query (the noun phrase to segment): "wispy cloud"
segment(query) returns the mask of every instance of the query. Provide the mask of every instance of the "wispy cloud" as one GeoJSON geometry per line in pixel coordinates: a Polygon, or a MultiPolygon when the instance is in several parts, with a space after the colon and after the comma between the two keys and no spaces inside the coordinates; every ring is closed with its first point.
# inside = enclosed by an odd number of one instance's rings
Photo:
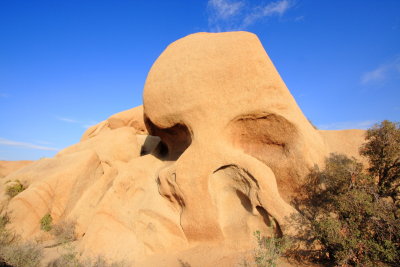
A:
{"type": "Polygon", "coordinates": [[[293,6],[293,2],[290,0],[279,0],[267,3],[267,4],[255,6],[250,4],[252,1],[240,0],[208,0],[208,17],[209,27],[211,31],[216,31],[243,30],[255,23],[262,18],[274,16],[282,16],[293,6]]]}
{"type": "Polygon", "coordinates": [[[50,145],[53,143],[46,141],[38,140],[34,140],[35,142],[36,143],[44,145],[50,145]]]}
{"type": "Polygon", "coordinates": [[[8,98],[9,96],[9,94],[5,93],[0,93],[0,98],[8,98]]]}
{"type": "Polygon", "coordinates": [[[56,119],[62,121],[70,123],[80,123],[80,122],[74,119],[63,117],[56,117],[56,119]]]}
{"type": "Polygon", "coordinates": [[[337,122],[319,125],[317,125],[317,128],[323,130],[334,130],[353,129],[365,129],[369,128],[376,123],[378,122],[374,120],[366,120],[364,121],[353,121],[337,122]]]}
{"type": "Polygon", "coordinates": [[[287,0],[280,0],[282,1],[272,2],[264,6],[260,6],[255,8],[253,12],[246,15],[244,18],[243,22],[242,27],[245,28],[253,24],[258,20],[262,18],[276,15],[281,16],[291,7],[291,3],[287,0]]]}
{"type": "Polygon", "coordinates": [[[388,80],[389,79],[396,77],[400,77],[400,56],[396,56],[394,60],[391,61],[381,65],[374,69],[365,73],[361,76],[361,83],[364,84],[369,84],[379,82],[384,82],[388,80]]]}
{"type": "Polygon", "coordinates": [[[220,19],[227,19],[235,15],[237,15],[240,10],[244,6],[244,2],[240,1],[217,0],[209,0],[207,5],[215,11],[215,16],[220,19]]]}
{"type": "Polygon", "coordinates": [[[30,143],[16,141],[10,140],[3,138],[0,137],[0,145],[13,146],[31,149],[41,150],[50,151],[58,151],[58,149],[56,148],[38,145],[30,143]]]}
{"type": "Polygon", "coordinates": [[[82,128],[86,129],[96,124],[98,124],[98,122],[93,120],[87,121],[82,121],[66,117],[64,117],[56,116],[55,118],[60,121],[66,122],[68,123],[77,124],[81,126],[82,128]]]}
{"type": "Polygon", "coordinates": [[[297,16],[299,17],[295,17],[294,20],[296,22],[301,22],[305,20],[305,16],[297,16]]]}

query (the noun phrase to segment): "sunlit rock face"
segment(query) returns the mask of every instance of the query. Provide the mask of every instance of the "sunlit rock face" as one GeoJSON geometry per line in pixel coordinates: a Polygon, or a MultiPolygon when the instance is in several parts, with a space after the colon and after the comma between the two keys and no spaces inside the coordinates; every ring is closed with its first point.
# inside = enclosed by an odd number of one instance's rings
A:
{"type": "Polygon", "coordinates": [[[142,266],[180,265],[178,259],[184,259],[195,266],[204,266],[216,264],[230,266],[236,263],[238,252],[250,249],[253,231],[259,230],[266,235],[284,235],[296,232],[286,218],[296,212],[289,204],[308,171],[316,164],[321,164],[326,155],[341,147],[341,152],[356,156],[363,132],[319,132],[310,125],[280,77],[257,37],[249,32],[230,32],[226,33],[199,33],[187,36],[169,45],[156,61],[148,74],[143,94],[144,105],[115,115],[88,130],[83,136],[81,142],[63,150],[51,159],[43,159],[7,175],[3,180],[19,180],[28,188],[10,200],[6,198],[3,188],[0,193],[11,219],[11,227],[25,239],[44,238],[38,221],[49,212],[56,223],[71,220],[77,223],[76,231],[78,248],[86,255],[102,254],[113,260],[123,259],[142,266]]]}

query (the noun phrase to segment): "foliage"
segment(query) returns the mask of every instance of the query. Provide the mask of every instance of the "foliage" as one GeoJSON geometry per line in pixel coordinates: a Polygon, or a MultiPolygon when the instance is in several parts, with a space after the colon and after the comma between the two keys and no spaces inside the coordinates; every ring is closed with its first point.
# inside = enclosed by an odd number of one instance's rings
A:
{"type": "Polygon", "coordinates": [[[23,243],[18,240],[15,235],[11,234],[6,228],[6,224],[9,222],[7,216],[1,216],[0,219],[0,264],[5,264],[5,262],[8,266],[23,267],[30,267],[39,266],[42,256],[42,249],[33,243],[23,243]]]}
{"type": "Polygon", "coordinates": [[[41,218],[40,223],[41,230],[48,232],[52,229],[52,222],[53,220],[50,214],[48,213],[46,214],[41,218]]]}
{"type": "Polygon", "coordinates": [[[366,141],[360,149],[360,153],[364,156],[368,158],[369,164],[369,169],[370,174],[377,178],[378,188],[380,196],[390,196],[394,198],[396,193],[395,189],[400,186],[400,123],[391,122],[386,120],[378,124],[376,124],[371,128],[367,130],[366,141]]]}
{"type": "Polygon", "coordinates": [[[254,260],[257,267],[275,267],[278,259],[285,251],[288,248],[289,244],[288,240],[284,238],[272,237],[262,237],[260,231],[255,231],[254,235],[257,241],[257,247],[254,252],[254,260]]]}
{"type": "Polygon", "coordinates": [[[96,257],[95,259],[91,259],[87,258],[87,259],[80,260],[78,254],[75,250],[74,246],[70,243],[64,245],[64,253],[58,258],[49,263],[47,267],[62,267],[66,266],[71,267],[123,267],[128,265],[126,263],[120,262],[109,263],[104,257],[100,256],[96,257]]]}
{"type": "Polygon", "coordinates": [[[59,243],[64,243],[71,242],[75,240],[75,223],[71,221],[62,221],[52,227],[51,232],[55,238],[56,238],[59,243]]]}
{"type": "Polygon", "coordinates": [[[26,189],[22,183],[18,180],[15,180],[11,185],[7,186],[6,190],[6,194],[11,198],[15,197],[17,195],[26,189]]]}
{"type": "Polygon", "coordinates": [[[301,196],[294,203],[297,208],[303,216],[302,219],[307,221],[309,228],[306,233],[309,239],[309,244],[321,252],[317,254],[320,259],[325,257],[339,265],[351,265],[374,266],[378,261],[394,266],[400,259],[399,249],[400,235],[400,221],[394,217],[395,206],[379,196],[377,186],[372,177],[364,173],[362,164],[343,155],[332,154],[327,160],[323,172],[316,168],[311,172],[306,183],[302,189],[301,196]]]}
{"type": "Polygon", "coordinates": [[[12,266],[19,267],[30,267],[39,266],[42,258],[42,250],[37,244],[31,243],[21,243],[17,242],[1,248],[0,256],[6,263],[12,266]]]}
{"type": "Polygon", "coordinates": [[[58,258],[54,260],[47,265],[50,267],[59,267],[64,266],[79,267],[83,267],[83,265],[79,262],[78,255],[74,248],[71,244],[66,244],[64,247],[64,253],[58,258]]]}

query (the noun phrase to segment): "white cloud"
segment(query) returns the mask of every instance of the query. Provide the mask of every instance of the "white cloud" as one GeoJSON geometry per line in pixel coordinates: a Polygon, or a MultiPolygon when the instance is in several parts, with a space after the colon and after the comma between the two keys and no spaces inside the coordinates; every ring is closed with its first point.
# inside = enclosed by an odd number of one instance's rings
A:
{"type": "Polygon", "coordinates": [[[53,143],[49,142],[40,140],[35,140],[35,143],[46,145],[50,145],[53,143]]]}
{"type": "Polygon", "coordinates": [[[81,123],[78,121],[73,119],[62,117],[56,117],[56,119],[62,121],[70,123],[81,123]]]}
{"type": "Polygon", "coordinates": [[[25,148],[41,150],[52,151],[58,151],[58,149],[56,148],[44,146],[42,146],[30,143],[21,142],[9,140],[4,138],[0,138],[0,145],[13,146],[15,146],[25,148]]]}
{"type": "Polygon", "coordinates": [[[337,122],[319,125],[317,125],[317,128],[323,130],[334,130],[353,129],[365,129],[369,128],[376,123],[378,122],[374,120],[366,120],[364,121],[353,121],[337,122]]]}
{"type": "Polygon", "coordinates": [[[273,16],[283,16],[293,5],[291,0],[279,0],[256,6],[250,5],[251,1],[247,0],[236,1],[230,0],[209,0],[208,3],[209,20],[208,18],[209,26],[211,31],[218,31],[243,30],[263,18],[273,16]]]}
{"type": "Polygon", "coordinates": [[[305,20],[305,16],[297,16],[299,17],[295,17],[294,20],[296,22],[300,22],[305,20]]]}
{"type": "Polygon", "coordinates": [[[65,117],[60,117],[58,116],[54,118],[58,119],[57,120],[69,123],[77,124],[81,126],[81,127],[85,129],[90,128],[90,127],[99,123],[100,122],[92,120],[88,121],[81,121],[65,117]]]}
{"type": "Polygon", "coordinates": [[[255,23],[258,20],[265,17],[276,15],[282,16],[291,6],[291,3],[287,0],[280,0],[282,1],[273,2],[268,4],[264,6],[258,7],[251,13],[246,15],[243,21],[243,23],[242,27],[246,27],[250,25],[255,23]]]}
{"type": "Polygon", "coordinates": [[[243,6],[245,4],[241,1],[237,1],[219,0],[209,0],[208,2],[208,6],[214,10],[217,17],[221,19],[226,19],[233,16],[237,14],[243,6]]]}
{"type": "Polygon", "coordinates": [[[400,56],[397,56],[395,59],[390,62],[381,65],[374,69],[363,74],[361,78],[361,83],[364,84],[369,84],[379,82],[383,82],[394,77],[400,77],[400,56]]]}

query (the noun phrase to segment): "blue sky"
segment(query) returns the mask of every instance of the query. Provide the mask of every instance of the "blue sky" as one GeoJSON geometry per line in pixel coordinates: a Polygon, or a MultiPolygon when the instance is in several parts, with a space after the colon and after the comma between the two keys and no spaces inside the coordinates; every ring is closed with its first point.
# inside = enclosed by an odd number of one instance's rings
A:
{"type": "Polygon", "coordinates": [[[0,160],[36,159],[53,156],[58,150],[77,142],[87,127],[103,120],[113,114],[141,104],[141,95],[146,75],[152,64],[168,44],[191,33],[203,31],[214,32],[219,31],[246,30],[257,34],[291,92],[307,117],[321,129],[365,128],[376,122],[386,119],[400,121],[400,0],[328,0],[324,1],[304,0],[213,0],[205,1],[186,0],[86,1],[71,0],[57,1],[37,1],[1,0],[0,5],[0,160]]]}

